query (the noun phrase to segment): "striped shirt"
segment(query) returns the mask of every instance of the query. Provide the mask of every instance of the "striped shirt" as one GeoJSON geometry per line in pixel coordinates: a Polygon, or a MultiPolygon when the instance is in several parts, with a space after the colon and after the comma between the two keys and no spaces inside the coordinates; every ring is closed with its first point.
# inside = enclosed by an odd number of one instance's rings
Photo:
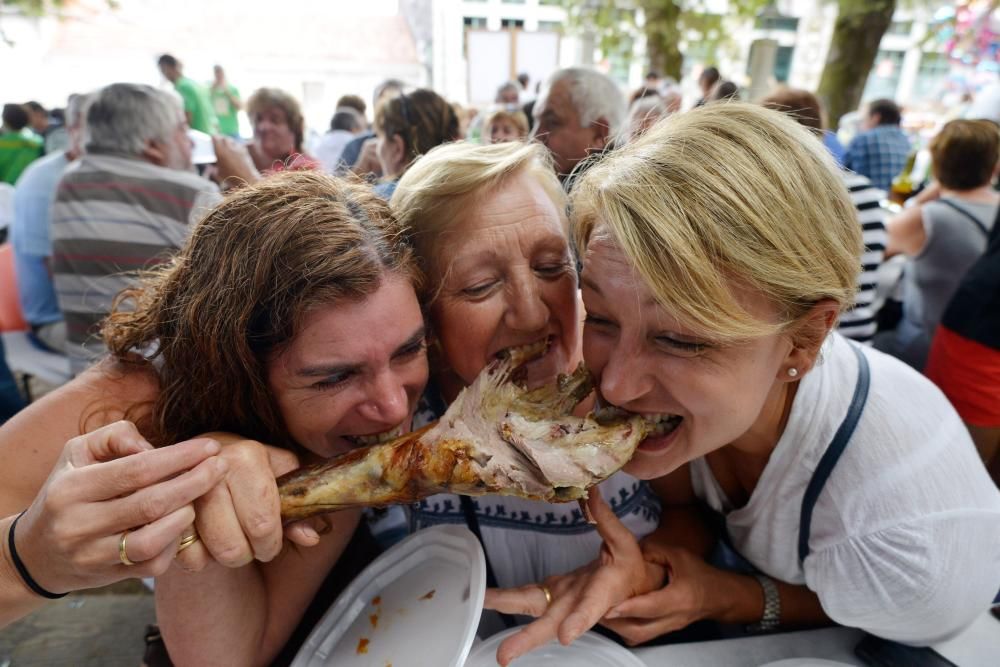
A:
{"type": "Polygon", "coordinates": [[[112,300],[119,291],[133,284],[136,271],[164,262],[184,243],[194,222],[219,199],[218,189],[214,184],[192,173],[158,166],[138,158],[107,154],[87,154],[67,169],[58,187],[52,210],[52,270],[57,297],[67,325],[67,352],[75,375],[107,351],[99,337],[99,323],[110,311],[112,300]]]}
{"type": "Polygon", "coordinates": [[[838,326],[839,333],[861,343],[870,344],[876,330],[876,314],[873,307],[876,292],[879,268],[883,261],[887,242],[886,221],[890,215],[881,203],[886,197],[886,193],[874,187],[868,178],[846,170],[841,173],[857,212],[865,248],[861,260],[861,271],[858,278],[858,287],[854,308],[841,314],[838,326]]]}

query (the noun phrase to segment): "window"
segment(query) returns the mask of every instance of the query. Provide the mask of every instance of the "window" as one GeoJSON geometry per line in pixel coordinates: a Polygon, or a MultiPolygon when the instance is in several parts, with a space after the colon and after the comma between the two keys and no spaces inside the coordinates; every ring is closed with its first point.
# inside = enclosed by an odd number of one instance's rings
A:
{"type": "Polygon", "coordinates": [[[525,0],[502,0],[503,5],[504,4],[525,4],[525,0]]]}
{"type": "Polygon", "coordinates": [[[797,17],[789,16],[780,16],[770,17],[766,16],[756,18],[756,28],[764,30],[775,30],[796,32],[799,20],[797,17]]]}
{"type": "Polygon", "coordinates": [[[561,32],[563,27],[562,22],[558,21],[538,21],[538,30],[545,32],[561,32]]]}
{"type": "Polygon", "coordinates": [[[515,19],[505,18],[501,20],[501,27],[505,29],[518,28],[524,28],[524,19],[515,19]]]}
{"type": "Polygon", "coordinates": [[[927,99],[932,97],[936,97],[950,72],[950,64],[947,57],[940,53],[923,53],[920,61],[912,95],[915,100],[927,99]]]}
{"type": "MultiPolygon", "coordinates": [[[[790,74],[791,66],[794,50],[794,46],[778,46],[776,50],[774,65],[772,71],[776,81],[780,83],[787,83],[790,74]]],[[[751,44],[750,54],[747,61],[747,74],[750,75],[750,65],[755,59],[755,52],[758,47],[758,43],[755,42],[751,44]]]]}
{"type": "Polygon", "coordinates": [[[464,26],[468,28],[478,28],[485,29],[487,24],[487,19],[484,17],[464,17],[463,20],[464,26]]]}
{"type": "Polygon", "coordinates": [[[539,5],[544,6],[548,5],[551,6],[558,6],[562,5],[562,0],[539,0],[539,5]]]}
{"type": "Polygon", "coordinates": [[[912,33],[913,21],[897,21],[893,20],[887,30],[887,34],[894,35],[908,36],[912,33]]]}
{"type": "Polygon", "coordinates": [[[862,98],[866,101],[882,98],[895,99],[904,53],[900,51],[889,51],[879,49],[871,71],[868,77],[862,98]]]}

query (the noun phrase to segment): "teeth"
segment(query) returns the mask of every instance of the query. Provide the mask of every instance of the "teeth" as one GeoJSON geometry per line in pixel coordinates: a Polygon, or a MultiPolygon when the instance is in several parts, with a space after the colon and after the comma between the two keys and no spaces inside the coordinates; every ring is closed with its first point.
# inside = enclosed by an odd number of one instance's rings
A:
{"type": "Polygon", "coordinates": [[[649,427],[649,436],[655,436],[665,435],[674,431],[680,424],[683,419],[680,415],[662,414],[654,415],[643,415],[649,427]]]}
{"type": "Polygon", "coordinates": [[[403,430],[401,426],[397,428],[377,434],[363,435],[343,436],[348,440],[360,446],[369,446],[384,443],[400,436],[403,430]]]}
{"type": "Polygon", "coordinates": [[[536,342],[524,345],[506,348],[497,353],[496,357],[500,359],[511,359],[517,366],[528,360],[541,356],[546,352],[551,340],[550,337],[536,342]]]}

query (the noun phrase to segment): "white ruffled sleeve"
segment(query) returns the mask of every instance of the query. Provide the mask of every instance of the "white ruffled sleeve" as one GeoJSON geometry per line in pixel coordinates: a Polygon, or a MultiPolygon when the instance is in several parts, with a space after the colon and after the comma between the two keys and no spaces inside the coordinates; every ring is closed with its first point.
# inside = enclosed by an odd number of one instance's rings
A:
{"type": "Polygon", "coordinates": [[[988,608],[1000,588],[1000,525],[996,513],[988,510],[960,510],[925,517],[852,538],[811,554],[804,563],[806,583],[818,595],[824,611],[835,621],[845,626],[856,627],[881,637],[913,645],[933,644],[957,634],[988,608]]]}

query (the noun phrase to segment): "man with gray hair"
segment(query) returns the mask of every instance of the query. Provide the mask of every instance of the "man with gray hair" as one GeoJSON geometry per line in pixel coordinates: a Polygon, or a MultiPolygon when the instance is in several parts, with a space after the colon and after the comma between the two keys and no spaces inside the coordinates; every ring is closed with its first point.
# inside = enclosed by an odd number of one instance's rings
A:
{"type": "Polygon", "coordinates": [[[218,187],[191,171],[191,142],[187,134],[187,120],[177,97],[145,85],[116,83],[97,91],[89,104],[85,126],[85,154],[66,171],[58,187],[52,210],[52,270],[58,301],[66,322],[67,350],[74,375],[105,352],[98,336],[99,323],[110,311],[112,300],[119,291],[134,284],[135,272],[165,262],[184,243],[194,222],[219,199],[218,187]]]}
{"type": "Polygon", "coordinates": [[[546,81],[533,108],[535,126],[532,136],[548,148],[552,155],[557,173],[563,181],[591,154],[599,154],[608,148],[621,129],[626,117],[626,105],[625,98],[618,86],[608,76],[591,69],[573,67],[558,70],[546,81]]]}
{"type": "Polygon", "coordinates": [[[20,176],[15,186],[14,203],[14,215],[10,230],[19,299],[22,310],[36,343],[60,354],[64,353],[66,336],[64,323],[52,282],[50,262],[52,254],[52,244],[50,236],[50,213],[57,186],[67,166],[82,154],[83,122],[87,95],[71,95],[66,110],[67,149],[50,154],[30,164],[20,176]]]}

